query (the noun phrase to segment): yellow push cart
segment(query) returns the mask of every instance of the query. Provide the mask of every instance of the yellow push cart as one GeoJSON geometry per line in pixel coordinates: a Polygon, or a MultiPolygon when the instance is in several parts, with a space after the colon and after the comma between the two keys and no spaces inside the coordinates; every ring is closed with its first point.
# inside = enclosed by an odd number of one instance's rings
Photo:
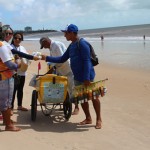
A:
{"type": "Polygon", "coordinates": [[[64,116],[66,120],[69,120],[70,116],[71,118],[72,108],[72,104],[69,97],[68,90],[68,82],[67,77],[63,76],[58,76],[54,74],[46,74],[44,75],[37,75],[36,80],[35,91],[34,89],[32,93],[31,108],[31,120],[34,121],[36,120],[37,112],[37,106],[41,106],[42,111],[45,116],[49,116],[56,107],[59,106],[63,105],[64,116]]]}

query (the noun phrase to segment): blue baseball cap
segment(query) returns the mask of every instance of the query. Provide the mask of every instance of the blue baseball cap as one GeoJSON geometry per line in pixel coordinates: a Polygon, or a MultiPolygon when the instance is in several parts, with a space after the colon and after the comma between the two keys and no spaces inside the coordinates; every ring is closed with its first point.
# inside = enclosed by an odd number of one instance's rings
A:
{"type": "Polygon", "coordinates": [[[78,27],[77,26],[73,24],[69,24],[69,26],[68,24],[64,30],[60,30],[63,32],[73,32],[77,33],[78,31],[78,27]]]}

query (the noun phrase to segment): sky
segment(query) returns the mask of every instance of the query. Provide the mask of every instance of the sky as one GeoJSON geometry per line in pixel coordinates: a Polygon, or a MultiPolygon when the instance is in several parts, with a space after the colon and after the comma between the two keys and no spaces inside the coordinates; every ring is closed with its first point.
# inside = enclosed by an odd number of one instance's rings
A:
{"type": "Polygon", "coordinates": [[[65,28],[68,23],[76,24],[79,28],[79,30],[88,29],[102,28],[122,26],[133,25],[146,24],[150,24],[150,0],[0,0],[0,21],[4,24],[9,24],[15,30],[24,30],[25,27],[28,26],[32,27],[32,30],[46,29],[53,30],[60,30],[65,28]]]}

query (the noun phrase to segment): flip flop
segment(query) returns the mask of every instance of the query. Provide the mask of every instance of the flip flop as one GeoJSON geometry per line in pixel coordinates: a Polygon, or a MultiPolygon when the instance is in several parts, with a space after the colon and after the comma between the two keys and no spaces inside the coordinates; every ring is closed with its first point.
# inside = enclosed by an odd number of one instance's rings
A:
{"type": "Polygon", "coordinates": [[[102,127],[102,122],[98,121],[96,124],[95,129],[101,129],[102,127]]]}
{"type": "Polygon", "coordinates": [[[85,120],[79,123],[79,125],[92,124],[92,120],[86,120],[85,118],[85,120]]]}
{"type": "Polygon", "coordinates": [[[76,107],[72,113],[72,115],[78,115],[79,113],[79,109],[77,108],[76,107]]]}
{"type": "Polygon", "coordinates": [[[28,111],[28,109],[23,107],[18,107],[17,110],[24,111],[28,111]]]}
{"type": "Polygon", "coordinates": [[[9,127],[5,128],[5,131],[11,131],[16,132],[22,130],[20,128],[13,126],[11,127],[9,127]]]}

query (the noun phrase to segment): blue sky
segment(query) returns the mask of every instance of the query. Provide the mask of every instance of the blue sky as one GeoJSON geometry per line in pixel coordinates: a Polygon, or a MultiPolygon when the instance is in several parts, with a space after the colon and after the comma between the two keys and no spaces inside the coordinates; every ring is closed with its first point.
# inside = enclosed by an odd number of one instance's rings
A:
{"type": "Polygon", "coordinates": [[[3,22],[3,24],[10,24],[13,29],[24,30],[24,27],[31,26],[33,30],[43,29],[50,29],[59,30],[65,28],[66,25],[70,23],[76,24],[80,29],[89,29],[100,28],[120,26],[132,25],[143,24],[150,24],[150,0],[20,0],[0,0],[0,22],[3,22]]]}

